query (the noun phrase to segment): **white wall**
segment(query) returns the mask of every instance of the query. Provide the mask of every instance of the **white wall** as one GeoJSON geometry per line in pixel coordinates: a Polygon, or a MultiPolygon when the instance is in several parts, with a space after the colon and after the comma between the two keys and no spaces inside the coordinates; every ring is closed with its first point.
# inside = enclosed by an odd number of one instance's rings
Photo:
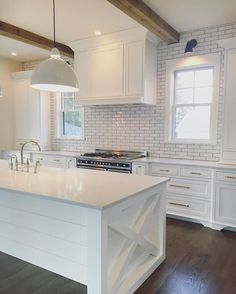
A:
{"type": "Polygon", "coordinates": [[[11,77],[11,73],[17,71],[21,71],[21,63],[0,57],[0,86],[3,92],[3,98],[0,98],[0,150],[8,149],[12,149],[14,145],[14,115],[13,92],[13,85],[11,77]]]}
{"type": "MultiPolygon", "coordinates": [[[[129,150],[145,150],[149,151],[151,156],[200,160],[218,161],[220,157],[220,152],[222,136],[222,119],[223,97],[224,55],[224,50],[218,46],[217,40],[234,37],[236,36],[236,23],[182,33],[180,36],[180,42],[175,44],[169,45],[161,41],[157,49],[157,55],[158,59],[157,68],[157,103],[155,106],[135,105],[127,105],[88,107],[85,108],[85,140],[58,140],[52,137],[52,147],[56,150],[68,150],[82,152],[91,151],[95,148],[118,149],[129,150]],[[199,55],[214,53],[219,52],[221,59],[220,72],[219,103],[217,141],[217,145],[183,144],[175,144],[165,143],[165,113],[166,81],[166,61],[184,57],[184,51],[187,41],[195,37],[198,41],[198,45],[195,49],[194,54],[199,55]]],[[[22,67],[26,70],[34,68],[35,63],[25,63],[22,67]]],[[[52,112],[52,135],[54,132],[54,116],[52,112]]]]}

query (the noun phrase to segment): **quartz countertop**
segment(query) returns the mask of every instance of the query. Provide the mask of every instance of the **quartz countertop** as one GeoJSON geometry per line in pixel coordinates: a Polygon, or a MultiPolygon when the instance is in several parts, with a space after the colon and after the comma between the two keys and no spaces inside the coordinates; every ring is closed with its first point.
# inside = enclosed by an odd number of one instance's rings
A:
{"type": "MultiPolygon", "coordinates": [[[[48,155],[57,156],[73,157],[77,157],[81,155],[81,152],[69,151],[64,151],[46,150],[41,151],[35,150],[30,150],[26,149],[25,148],[24,153],[29,154],[29,153],[36,154],[48,155]]],[[[20,152],[20,150],[7,150],[7,152],[12,153],[12,154],[20,152]]],[[[3,150],[2,152],[4,152],[3,150]]]]}
{"type": "Polygon", "coordinates": [[[73,157],[77,157],[81,155],[81,153],[80,152],[68,151],[56,151],[53,150],[49,151],[28,151],[34,154],[50,155],[57,156],[73,157]]]}
{"type": "Polygon", "coordinates": [[[134,164],[135,162],[140,163],[152,163],[169,164],[191,166],[206,167],[218,169],[231,169],[235,170],[236,168],[236,164],[231,164],[229,163],[227,164],[223,162],[216,162],[204,161],[190,160],[178,159],[160,158],[150,157],[146,157],[144,158],[133,160],[134,164]]]}
{"type": "Polygon", "coordinates": [[[62,201],[78,205],[90,207],[98,209],[103,209],[118,203],[125,199],[133,196],[140,192],[145,191],[167,181],[167,178],[151,177],[133,175],[117,173],[112,173],[101,171],[77,169],[76,168],[70,169],[53,168],[40,166],[37,174],[13,171],[9,169],[7,160],[0,160],[0,190],[2,189],[45,197],[58,201],[62,201]]]}

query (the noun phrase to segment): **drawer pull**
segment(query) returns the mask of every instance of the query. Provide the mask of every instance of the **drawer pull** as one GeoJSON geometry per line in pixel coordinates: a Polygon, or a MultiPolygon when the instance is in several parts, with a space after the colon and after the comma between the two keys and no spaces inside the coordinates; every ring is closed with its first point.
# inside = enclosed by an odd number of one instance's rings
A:
{"type": "Polygon", "coordinates": [[[185,189],[190,189],[190,187],[188,186],[184,186],[180,185],[170,184],[170,187],[180,188],[185,189]]]}
{"type": "Polygon", "coordinates": [[[60,160],[59,159],[55,159],[52,161],[56,162],[60,162],[60,160]]]}
{"type": "Polygon", "coordinates": [[[169,204],[178,206],[185,207],[189,208],[191,206],[187,204],[182,204],[173,202],[169,202],[169,204]]]}
{"type": "Polygon", "coordinates": [[[160,169],[161,172],[170,172],[170,170],[166,169],[160,169]]]}
{"type": "Polygon", "coordinates": [[[190,174],[195,175],[199,175],[197,176],[203,175],[201,173],[197,172],[190,172],[190,174]]]}
{"type": "Polygon", "coordinates": [[[37,158],[37,160],[42,161],[43,161],[43,158],[37,158]]]}
{"type": "Polygon", "coordinates": [[[236,180],[236,177],[234,176],[226,176],[226,179],[232,179],[236,180]]]}

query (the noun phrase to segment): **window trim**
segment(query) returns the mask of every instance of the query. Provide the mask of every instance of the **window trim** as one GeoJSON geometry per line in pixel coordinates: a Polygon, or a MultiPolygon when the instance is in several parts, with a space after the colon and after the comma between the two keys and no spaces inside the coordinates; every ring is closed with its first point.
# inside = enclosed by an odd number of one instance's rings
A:
{"type": "Polygon", "coordinates": [[[166,107],[165,118],[165,143],[184,144],[194,144],[215,145],[217,144],[218,112],[219,88],[220,64],[220,54],[216,53],[199,56],[194,56],[170,60],[166,62],[166,102],[165,109],[166,107]],[[213,98],[211,111],[210,132],[210,140],[200,139],[182,139],[174,138],[173,135],[174,132],[173,105],[175,90],[175,72],[179,70],[191,70],[203,68],[207,68],[208,67],[213,67],[213,98]]]}
{"type": "MultiPolygon", "coordinates": [[[[55,135],[55,139],[64,140],[84,140],[84,109],[83,107],[79,107],[78,111],[79,111],[81,118],[82,126],[81,131],[82,129],[81,136],[64,136],[62,132],[63,126],[63,114],[65,111],[62,106],[62,99],[63,101],[62,93],[56,93],[55,102],[55,131],[56,129],[55,135]]],[[[66,110],[66,112],[73,111],[77,111],[77,109],[75,110],[71,109],[73,110],[66,110]]]]}

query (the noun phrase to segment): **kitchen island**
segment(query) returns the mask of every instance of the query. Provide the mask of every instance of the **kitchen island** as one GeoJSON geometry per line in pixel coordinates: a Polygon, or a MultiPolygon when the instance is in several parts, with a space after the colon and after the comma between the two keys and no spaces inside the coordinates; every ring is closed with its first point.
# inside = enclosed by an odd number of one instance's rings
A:
{"type": "Polygon", "coordinates": [[[165,188],[168,178],[147,177],[97,171],[74,169],[59,169],[40,167],[38,174],[18,172],[9,169],[6,161],[0,161],[0,251],[31,263],[81,283],[88,286],[88,294],[118,294],[133,293],[160,264],[165,258],[165,188]]]}

